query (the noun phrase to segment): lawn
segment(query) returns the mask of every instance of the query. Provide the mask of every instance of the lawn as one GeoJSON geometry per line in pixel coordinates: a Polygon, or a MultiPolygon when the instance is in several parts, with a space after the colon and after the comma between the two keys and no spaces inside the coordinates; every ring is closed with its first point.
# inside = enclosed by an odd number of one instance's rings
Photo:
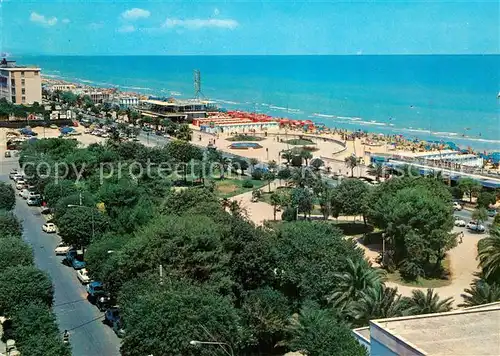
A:
{"type": "Polygon", "coordinates": [[[312,140],[304,138],[300,138],[296,139],[292,139],[281,141],[284,143],[286,143],[292,145],[308,145],[315,144],[312,140]]]}
{"type": "Polygon", "coordinates": [[[442,264],[443,270],[443,274],[441,277],[429,278],[419,278],[415,281],[409,281],[402,278],[398,270],[393,273],[386,273],[387,282],[388,281],[401,285],[413,287],[428,288],[437,288],[446,286],[451,285],[452,281],[450,273],[450,261],[448,257],[446,257],[442,264]]]}
{"type": "Polygon", "coordinates": [[[265,140],[265,137],[255,136],[239,134],[240,135],[235,135],[231,137],[228,137],[226,140],[233,142],[240,141],[260,141],[265,140]]]}
{"type": "Polygon", "coordinates": [[[264,181],[248,179],[252,182],[253,186],[252,188],[245,188],[242,186],[245,179],[225,179],[223,180],[217,180],[215,181],[217,189],[218,196],[222,198],[227,198],[231,197],[260,188],[266,184],[268,184],[264,181]]]}

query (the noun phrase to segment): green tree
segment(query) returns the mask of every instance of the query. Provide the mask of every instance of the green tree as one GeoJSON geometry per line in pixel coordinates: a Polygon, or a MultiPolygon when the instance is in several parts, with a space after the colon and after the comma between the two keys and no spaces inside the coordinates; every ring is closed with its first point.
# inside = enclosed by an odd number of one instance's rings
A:
{"type": "Polygon", "coordinates": [[[5,316],[10,316],[16,309],[33,302],[39,302],[49,307],[52,306],[54,290],[50,279],[46,273],[39,270],[32,266],[17,266],[6,268],[0,275],[0,306],[0,313],[5,316]]]}
{"type": "Polygon", "coordinates": [[[33,266],[33,253],[30,247],[25,243],[21,239],[12,237],[5,237],[0,239],[0,273],[6,269],[10,267],[21,266],[33,266]]]}
{"type": "Polygon", "coordinates": [[[176,138],[180,140],[187,141],[191,141],[193,132],[190,128],[188,124],[180,124],[176,132],[176,138]]]}
{"type": "Polygon", "coordinates": [[[65,180],[53,181],[48,183],[45,187],[43,192],[45,200],[49,206],[54,207],[60,199],[72,195],[77,194],[78,190],[74,182],[75,181],[63,179],[65,180]]]}
{"type": "Polygon", "coordinates": [[[352,155],[345,158],[345,164],[351,171],[351,177],[354,177],[354,168],[355,168],[359,165],[360,161],[356,156],[352,155]]]}
{"type": "Polygon", "coordinates": [[[259,162],[256,158],[250,158],[249,162],[252,169],[253,171],[255,167],[259,162]]]}
{"type": "Polygon", "coordinates": [[[271,172],[275,172],[275,171],[278,166],[277,162],[274,160],[272,160],[267,163],[268,168],[271,172]]]}
{"type": "Polygon", "coordinates": [[[320,158],[316,158],[310,161],[310,165],[316,172],[320,170],[320,168],[325,166],[325,162],[321,159],[320,158]]]}
{"type": "Polygon", "coordinates": [[[85,247],[89,245],[93,237],[97,237],[106,231],[108,224],[108,220],[105,215],[98,211],[96,208],[87,206],[75,206],[67,209],[63,214],[56,214],[55,218],[55,222],[59,230],[59,234],[64,242],[76,247],[85,247]]]}
{"type": "Polygon", "coordinates": [[[367,202],[370,193],[369,186],[363,181],[356,179],[343,179],[334,191],[332,205],[337,206],[344,215],[353,216],[362,215],[366,225],[366,219],[365,217],[368,209],[367,202]]]}
{"type": "Polygon", "coordinates": [[[268,187],[268,191],[270,194],[271,190],[271,186],[270,188],[271,183],[275,180],[276,176],[273,172],[269,171],[266,171],[265,173],[264,171],[263,178],[266,182],[267,181],[268,187]]]}
{"type": "Polygon", "coordinates": [[[296,325],[292,330],[292,338],[289,344],[289,348],[293,351],[304,350],[307,355],[326,356],[336,355],[337,356],[365,356],[368,354],[367,350],[356,341],[352,335],[351,329],[346,325],[339,321],[327,310],[320,309],[316,306],[312,305],[306,305],[301,310],[296,325]]]}
{"type": "Polygon", "coordinates": [[[281,291],[290,298],[293,303],[298,304],[309,298],[326,305],[326,298],[335,289],[337,282],[335,277],[337,272],[343,272],[346,268],[344,259],[337,258],[341,256],[355,260],[363,257],[363,252],[350,240],[345,240],[340,230],[326,222],[315,222],[299,221],[292,224],[282,224],[276,230],[276,237],[271,240],[272,248],[276,257],[274,272],[281,291]]]}
{"type": "Polygon", "coordinates": [[[313,206],[313,196],[310,190],[306,188],[297,187],[292,189],[291,196],[291,200],[293,206],[297,207],[298,213],[304,213],[304,219],[306,219],[306,215],[311,213],[313,206]]]}
{"type": "Polygon", "coordinates": [[[487,208],[491,205],[494,205],[496,202],[496,194],[484,191],[481,191],[477,199],[477,206],[480,207],[487,208]]]}
{"type": "Polygon", "coordinates": [[[12,210],[14,207],[16,201],[15,194],[14,190],[10,184],[4,182],[0,182],[0,209],[5,210],[12,210]]]}
{"type": "Polygon", "coordinates": [[[157,281],[143,287],[138,286],[139,280],[126,285],[119,300],[122,308],[122,316],[125,323],[126,333],[120,350],[122,355],[166,355],[207,356],[222,352],[218,345],[201,347],[189,344],[191,340],[215,340],[229,344],[234,351],[238,351],[241,337],[240,332],[241,324],[236,310],[226,298],[216,295],[211,289],[182,282],[170,281],[158,286],[157,281]]]}
{"type": "Polygon", "coordinates": [[[22,355],[39,356],[44,356],[48,355],[55,356],[71,356],[70,346],[64,344],[56,323],[56,319],[54,315],[47,306],[39,303],[28,302],[28,303],[19,308],[14,311],[11,317],[13,328],[13,333],[12,337],[16,342],[16,346],[22,355]]]}
{"type": "Polygon", "coordinates": [[[273,212],[274,220],[276,220],[276,215],[278,208],[281,208],[285,206],[287,202],[287,200],[285,196],[282,192],[276,191],[275,191],[271,194],[270,199],[271,204],[273,207],[273,212]]]}
{"type": "Polygon", "coordinates": [[[462,191],[464,193],[468,195],[470,200],[470,203],[472,203],[472,197],[479,193],[481,191],[482,187],[482,186],[478,181],[471,178],[461,178],[458,182],[458,186],[462,191]]]}
{"type": "Polygon", "coordinates": [[[500,301],[500,285],[496,283],[490,284],[483,280],[475,280],[468,289],[465,289],[463,294],[461,294],[462,298],[464,299],[464,303],[457,305],[460,307],[469,307],[481,305],[495,302],[500,301]]]}
{"type": "Polygon", "coordinates": [[[478,244],[478,254],[479,264],[482,269],[482,273],[485,279],[493,282],[500,281],[500,226],[490,228],[490,236],[479,241],[478,244]]]}
{"type": "Polygon", "coordinates": [[[285,180],[286,181],[291,178],[291,174],[292,175],[290,170],[288,167],[280,169],[277,173],[277,178],[281,180],[285,180]]]}
{"type": "Polygon", "coordinates": [[[312,153],[310,151],[303,149],[300,152],[300,157],[305,161],[305,165],[307,166],[310,159],[314,158],[313,157],[312,153]]]}
{"type": "Polygon", "coordinates": [[[342,310],[348,305],[361,298],[361,293],[372,288],[379,288],[383,281],[383,275],[380,271],[373,268],[371,266],[365,259],[358,258],[354,260],[350,259],[345,260],[346,264],[345,271],[336,273],[333,275],[337,282],[332,294],[328,298],[329,302],[332,303],[335,309],[342,310]]]}
{"type": "Polygon", "coordinates": [[[427,289],[426,294],[421,290],[412,290],[412,295],[409,301],[409,308],[407,312],[414,315],[422,314],[439,313],[450,311],[452,309],[453,301],[452,296],[441,301],[437,293],[435,293],[433,289],[427,289]]]}
{"type": "Polygon", "coordinates": [[[376,177],[376,181],[380,181],[380,178],[385,176],[385,166],[382,164],[384,163],[376,162],[370,169],[369,167],[368,173],[371,175],[376,177]]]}
{"type": "Polygon", "coordinates": [[[258,346],[258,352],[271,354],[276,351],[277,345],[282,344],[286,338],[290,324],[291,309],[288,303],[288,299],[280,292],[269,287],[264,287],[249,292],[245,297],[243,304],[241,308],[243,317],[248,329],[251,330],[253,336],[258,346]]]}
{"type": "Polygon", "coordinates": [[[407,315],[408,303],[397,292],[397,288],[391,288],[381,285],[380,287],[368,289],[362,292],[359,300],[355,301],[348,306],[348,312],[358,325],[368,325],[369,320],[397,317],[407,315]]]}
{"type": "Polygon", "coordinates": [[[475,209],[472,214],[472,219],[477,221],[478,224],[483,224],[488,219],[488,215],[487,211],[484,207],[480,207],[476,209],[475,209]]]}
{"type": "Polygon", "coordinates": [[[0,210],[0,238],[9,237],[21,238],[23,230],[22,224],[12,212],[3,210],[0,210]]]}
{"type": "MultiPolygon", "coordinates": [[[[456,245],[456,236],[450,232],[453,226],[453,218],[449,203],[441,198],[438,193],[424,186],[404,187],[404,185],[395,191],[391,191],[393,187],[389,187],[372,206],[371,216],[378,227],[386,230],[386,238],[393,262],[397,264],[408,258],[419,267],[418,271],[422,271],[433,263],[435,271],[438,271],[447,251],[456,245]]],[[[429,183],[437,181],[424,178],[418,178],[425,185],[429,183]]],[[[414,275],[407,273],[407,277],[415,278],[422,273],[414,275]]],[[[397,178],[403,183],[411,182],[401,178],[397,178]]],[[[438,182],[428,184],[443,184],[438,182]]],[[[443,185],[445,192],[449,193],[443,185]]]]}
{"type": "Polygon", "coordinates": [[[203,154],[200,148],[193,145],[186,141],[178,140],[174,140],[169,142],[166,146],[166,151],[169,156],[173,159],[175,163],[180,164],[182,168],[185,182],[187,179],[187,164],[192,161],[201,160],[203,159],[203,154]]]}

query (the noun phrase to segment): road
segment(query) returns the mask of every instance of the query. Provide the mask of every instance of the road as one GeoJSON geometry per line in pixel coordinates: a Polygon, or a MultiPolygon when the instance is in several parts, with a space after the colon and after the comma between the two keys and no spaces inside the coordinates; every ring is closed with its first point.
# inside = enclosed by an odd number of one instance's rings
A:
{"type": "MultiPolygon", "coordinates": [[[[119,355],[120,340],[114,333],[112,329],[103,323],[103,314],[94,306],[87,301],[85,287],[79,282],[73,269],[62,264],[62,257],[56,256],[53,251],[59,242],[59,237],[54,234],[46,234],[41,231],[41,226],[45,222],[44,218],[40,213],[40,209],[35,207],[28,207],[24,200],[18,196],[14,212],[23,223],[24,230],[23,239],[32,246],[37,267],[47,272],[50,276],[55,289],[54,309],[60,331],[70,330],[70,341],[72,348],[72,355],[77,356],[91,356],[104,355],[108,356],[119,355]]],[[[9,181],[8,173],[13,168],[17,167],[17,159],[12,158],[7,161],[2,161],[0,167],[0,180],[9,181]]]]}

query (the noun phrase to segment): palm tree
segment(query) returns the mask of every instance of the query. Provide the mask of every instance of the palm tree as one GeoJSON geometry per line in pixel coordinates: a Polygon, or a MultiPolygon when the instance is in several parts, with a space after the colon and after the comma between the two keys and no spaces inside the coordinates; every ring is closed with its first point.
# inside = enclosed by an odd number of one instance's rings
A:
{"type": "Polygon", "coordinates": [[[484,278],[487,280],[500,280],[495,278],[500,276],[500,227],[497,226],[490,229],[490,236],[479,241],[478,246],[478,253],[479,265],[481,266],[484,278]]]}
{"type": "Polygon", "coordinates": [[[490,284],[483,280],[476,280],[472,283],[470,288],[464,290],[465,293],[461,294],[462,298],[464,299],[464,303],[457,305],[460,307],[467,307],[476,306],[489,303],[500,301],[500,285],[496,283],[490,284]]]}
{"type": "Polygon", "coordinates": [[[191,141],[192,137],[192,133],[193,133],[188,124],[181,124],[178,129],[177,133],[176,134],[176,138],[180,140],[187,141],[191,141]]]}
{"type": "Polygon", "coordinates": [[[390,288],[382,284],[376,288],[370,288],[361,292],[359,300],[349,304],[347,307],[347,314],[351,316],[356,322],[359,325],[368,325],[369,320],[396,317],[407,315],[408,303],[397,292],[397,288],[390,288]]]}
{"type": "Polygon", "coordinates": [[[452,309],[453,300],[452,296],[443,300],[440,300],[439,296],[436,292],[435,294],[433,289],[427,289],[427,292],[425,293],[421,290],[412,290],[412,296],[409,301],[410,306],[407,313],[414,315],[446,312],[452,309]]]}
{"type": "Polygon", "coordinates": [[[351,177],[355,176],[354,175],[354,168],[358,166],[359,160],[356,156],[352,155],[345,158],[345,163],[348,168],[351,169],[351,177]]]}
{"type": "Polygon", "coordinates": [[[269,161],[267,165],[268,165],[268,169],[272,172],[274,172],[277,167],[278,166],[276,161],[274,160],[270,160],[272,161],[269,161]]]}
{"type": "Polygon", "coordinates": [[[343,310],[348,304],[360,299],[361,293],[368,289],[379,288],[383,282],[383,271],[372,268],[368,261],[364,259],[358,259],[354,261],[351,259],[346,259],[346,270],[342,273],[335,273],[334,277],[337,283],[333,293],[328,297],[328,301],[332,303],[335,308],[343,310]]]}
{"type": "Polygon", "coordinates": [[[300,152],[300,156],[303,160],[304,159],[306,167],[308,164],[308,160],[312,158],[313,158],[313,156],[311,152],[307,150],[302,149],[300,152]]]}
{"type": "Polygon", "coordinates": [[[276,222],[276,214],[278,207],[282,205],[282,196],[276,191],[271,194],[270,199],[271,204],[273,207],[273,211],[274,219],[276,222]]]}
{"type": "Polygon", "coordinates": [[[252,171],[253,171],[255,167],[259,162],[256,158],[250,158],[249,162],[251,167],[252,167],[252,171]]]}
{"type": "Polygon", "coordinates": [[[368,173],[376,177],[376,181],[380,181],[380,178],[384,176],[385,174],[385,167],[382,163],[378,162],[373,166],[373,167],[369,169],[368,173]]]}
{"type": "Polygon", "coordinates": [[[221,154],[219,158],[218,163],[217,161],[220,171],[220,178],[221,180],[225,178],[225,173],[230,165],[231,164],[231,160],[221,154]]]}
{"type": "Polygon", "coordinates": [[[283,151],[283,153],[281,157],[284,159],[286,159],[288,165],[289,163],[290,165],[291,160],[292,160],[294,155],[293,154],[290,150],[285,150],[287,151],[283,151]]]}

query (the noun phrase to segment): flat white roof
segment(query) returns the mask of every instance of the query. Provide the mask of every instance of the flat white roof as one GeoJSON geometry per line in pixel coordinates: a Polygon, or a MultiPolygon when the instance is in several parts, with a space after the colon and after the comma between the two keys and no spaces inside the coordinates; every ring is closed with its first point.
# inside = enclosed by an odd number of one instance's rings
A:
{"type": "Polygon", "coordinates": [[[462,355],[473,356],[500,355],[500,305],[496,303],[482,307],[444,313],[430,314],[408,317],[383,319],[370,322],[392,335],[409,344],[415,346],[426,355],[462,355]]]}
{"type": "Polygon", "coordinates": [[[40,71],[41,69],[37,67],[0,67],[0,70],[13,71],[40,71]]]}

